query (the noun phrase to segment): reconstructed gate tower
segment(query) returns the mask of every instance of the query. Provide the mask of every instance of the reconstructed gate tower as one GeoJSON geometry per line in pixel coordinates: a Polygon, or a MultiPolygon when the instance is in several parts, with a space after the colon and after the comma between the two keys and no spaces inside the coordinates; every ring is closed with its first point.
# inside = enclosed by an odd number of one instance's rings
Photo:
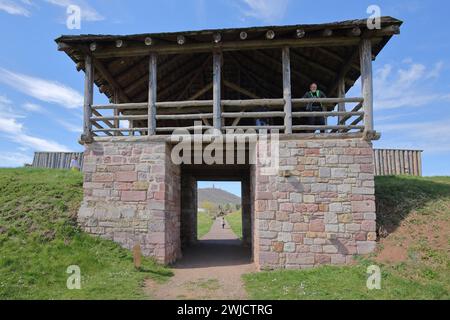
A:
{"type": "MultiPolygon", "coordinates": [[[[66,52],[85,74],[84,131],[80,141],[85,145],[84,176],[84,200],[78,216],[79,223],[86,231],[115,241],[129,249],[138,243],[146,255],[153,256],[163,263],[170,263],[181,257],[183,247],[196,240],[196,180],[209,178],[238,180],[243,182],[243,216],[244,242],[251,247],[254,261],[259,268],[295,268],[326,264],[340,264],[348,262],[353,255],[369,253],[374,249],[376,237],[373,154],[371,141],[380,137],[373,124],[372,62],[393,35],[399,33],[401,21],[384,16],[378,29],[369,29],[365,19],[324,24],[213,30],[120,36],[104,35],[62,36],[56,40],[59,50],[66,52]],[[238,139],[243,130],[279,130],[278,166],[269,173],[265,172],[259,149],[260,140],[245,148],[247,158],[257,159],[254,163],[208,164],[204,162],[178,164],[171,156],[175,146],[170,134],[180,127],[187,131],[215,129],[216,133],[239,129],[232,137],[238,139]],[[313,81],[329,98],[302,99],[313,81]],[[93,104],[93,84],[110,99],[110,104],[98,105],[93,104]],[[360,76],[362,80],[362,97],[348,98],[346,93],[360,76]],[[308,112],[306,105],[312,102],[322,103],[323,111],[308,112]],[[310,117],[325,117],[325,125],[310,125],[310,117]]],[[[196,152],[201,152],[207,147],[201,143],[196,152]]]]}

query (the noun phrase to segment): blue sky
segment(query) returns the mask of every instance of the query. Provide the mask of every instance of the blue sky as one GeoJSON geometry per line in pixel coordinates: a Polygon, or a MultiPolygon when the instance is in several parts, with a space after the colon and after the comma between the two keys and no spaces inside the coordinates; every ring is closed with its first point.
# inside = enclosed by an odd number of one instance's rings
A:
{"type": "MultiPolygon", "coordinates": [[[[0,54],[0,166],[20,166],[26,162],[30,162],[34,151],[54,151],[83,150],[77,142],[82,124],[82,105],[83,74],[76,72],[73,62],[64,54],[57,51],[53,40],[61,34],[96,33],[121,34],[278,24],[317,23],[367,17],[366,8],[372,4],[380,5],[382,15],[390,15],[405,21],[401,35],[393,38],[374,63],[375,79],[375,128],[383,134],[382,139],[375,143],[376,147],[424,149],[424,175],[450,175],[450,44],[447,25],[450,1],[373,1],[349,0],[345,1],[261,0],[154,0],[150,1],[128,0],[0,0],[0,27],[2,38],[0,54]],[[81,30],[67,30],[66,25],[66,7],[70,4],[77,4],[82,8],[83,18],[81,30]]],[[[351,94],[359,96],[359,89],[357,84],[351,94]]],[[[105,102],[104,98],[97,93],[96,102],[105,102]]]]}

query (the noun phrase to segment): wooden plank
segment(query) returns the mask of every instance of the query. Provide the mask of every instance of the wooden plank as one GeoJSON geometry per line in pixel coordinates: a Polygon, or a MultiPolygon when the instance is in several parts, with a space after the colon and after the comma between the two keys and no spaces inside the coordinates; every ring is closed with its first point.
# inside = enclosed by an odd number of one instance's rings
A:
{"type": "Polygon", "coordinates": [[[314,117],[323,116],[332,117],[336,117],[351,116],[349,117],[356,116],[360,116],[364,115],[364,112],[344,112],[336,111],[338,112],[333,111],[325,112],[315,111],[313,112],[294,112],[292,113],[293,117],[314,117]]]}
{"type": "Polygon", "coordinates": [[[365,113],[364,122],[367,132],[370,132],[374,130],[373,113],[373,82],[372,59],[372,45],[370,39],[362,39],[360,45],[360,56],[361,72],[362,94],[364,101],[364,109],[365,113]]]}
{"type": "Polygon", "coordinates": [[[87,137],[91,136],[92,128],[92,124],[90,119],[92,115],[92,111],[91,107],[93,104],[93,96],[94,74],[94,68],[92,63],[92,59],[90,55],[86,55],[85,60],[85,74],[84,97],[84,114],[83,131],[85,136],[87,137]]]}
{"type": "Polygon", "coordinates": [[[283,130],[286,128],[283,126],[225,126],[224,129],[233,130],[239,129],[248,130],[264,130],[262,129],[271,130],[283,130]]]}
{"type": "Polygon", "coordinates": [[[360,103],[364,102],[364,98],[360,97],[352,97],[350,98],[296,98],[292,99],[292,103],[295,104],[305,104],[317,102],[324,103],[333,104],[345,102],[348,103],[360,103]]]}
{"type": "Polygon", "coordinates": [[[283,81],[283,87],[284,109],[285,116],[284,120],[285,134],[292,134],[292,100],[291,77],[291,71],[290,52],[290,48],[285,46],[282,50],[282,59],[283,81]]]}
{"type": "Polygon", "coordinates": [[[149,60],[149,78],[148,101],[148,135],[154,135],[156,132],[156,116],[157,110],[156,112],[157,90],[157,56],[155,53],[151,53],[149,60]]]}
{"type": "MultiPolygon", "coordinates": [[[[343,77],[340,77],[338,87],[338,98],[345,99],[346,91],[345,92],[346,87],[345,82],[345,77],[341,76],[343,77]]],[[[338,103],[338,111],[342,112],[346,112],[345,101],[338,103]]],[[[345,120],[343,123],[342,121],[343,117],[339,117],[338,119],[338,123],[339,125],[343,125],[345,124],[345,120]]]]}
{"type": "Polygon", "coordinates": [[[213,115],[214,113],[213,120],[213,125],[215,129],[220,130],[222,126],[221,109],[221,78],[222,74],[221,70],[222,66],[222,52],[214,52],[213,55],[213,115]]]}
{"type": "Polygon", "coordinates": [[[423,175],[422,170],[423,170],[422,167],[422,152],[420,151],[418,151],[418,164],[419,176],[422,176],[423,175]]]}
{"type": "MultiPolygon", "coordinates": [[[[235,51],[261,49],[280,48],[287,46],[296,48],[307,47],[353,46],[357,45],[360,39],[356,37],[335,36],[337,37],[329,37],[325,38],[321,37],[296,39],[284,39],[262,40],[231,41],[218,44],[210,43],[189,43],[182,46],[174,44],[151,46],[130,46],[126,48],[103,48],[94,52],[95,57],[102,59],[137,56],[144,56],[149,54],[149,52],[155,52],[161,54],[196,53],[199,52],[210,52],[219,49],[223,51],[235,51]]],[[[371,38],[375,41],[380,41],[382,36],[371,38]]]]}
{"type": "Polygon", "coordinates": [[[118,116],[109,116],[95,117],[91,117],[91,120],[94,121],[105,121],[124,120],[132,121],[137,120],[148,120],[148,115],[122,115],[118,116]]]}
{"type": "Polygon", "coordinates": [[[222,117],[225,118],[265,118],[280,117],[284,117],[286,113],[282,112],[272,112],[268,111],[270,112],[227,112],[222,113],[222,117]]]}
{"type": "Polygon", "coordinates": [[[93,131],[96,132],[127,132],[142,131],[146,131],[149,129],[147,128],[108,128],[106,129],[97,129],[93,131]]]}
{"type": "Polygon", "coordinates": [[[205,113],[203,114],[182,114],[174,115],[176,114],[168,115],[157,115],[156,118],[158,120],[180,120],[205,119],[212,119],[213,117],[213,113],[205,113]]]}
{"type": "Polygon", "coordinates": [[[365,126],[359,126],[339,125],[327,125],[323,126],[307,125],[298,125],[296,126],[292,126],[293,130],[327,130],[334,129],[339,130],[343,129],[358,130],[364,130],[365,126]]]}

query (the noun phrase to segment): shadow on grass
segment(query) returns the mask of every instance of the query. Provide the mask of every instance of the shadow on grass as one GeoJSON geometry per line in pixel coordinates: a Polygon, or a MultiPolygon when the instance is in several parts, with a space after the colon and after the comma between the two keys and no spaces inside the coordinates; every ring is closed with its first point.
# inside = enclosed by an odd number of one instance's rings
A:
{"type": "Polygon", "coordinates": [[[434,178],[424,178],[404,176],[388,176],[386,177],[376,177],[376,188],[377,220],[377,229],[380,236],[385,237],[395,231],[400,225],[403,220],[407,218],[409,214],[415,211],[419,211],[436,201],[445,198],[450,198],[450,177],[434,178]]]}

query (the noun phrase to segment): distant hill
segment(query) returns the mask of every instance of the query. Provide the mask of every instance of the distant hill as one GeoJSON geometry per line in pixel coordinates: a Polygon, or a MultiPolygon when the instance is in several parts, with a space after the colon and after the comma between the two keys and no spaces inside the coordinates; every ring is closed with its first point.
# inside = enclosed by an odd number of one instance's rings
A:
{"type": "Polygon", "coordinates": [[[241,204],[241,198],[233,194],[221,189],[215,188],[205,188],[203,189],[198,189],[198,207],[204,201],[208,201],[215,204],[220,205],[224,205],[228,203],[234,205],[241,204]]]}

